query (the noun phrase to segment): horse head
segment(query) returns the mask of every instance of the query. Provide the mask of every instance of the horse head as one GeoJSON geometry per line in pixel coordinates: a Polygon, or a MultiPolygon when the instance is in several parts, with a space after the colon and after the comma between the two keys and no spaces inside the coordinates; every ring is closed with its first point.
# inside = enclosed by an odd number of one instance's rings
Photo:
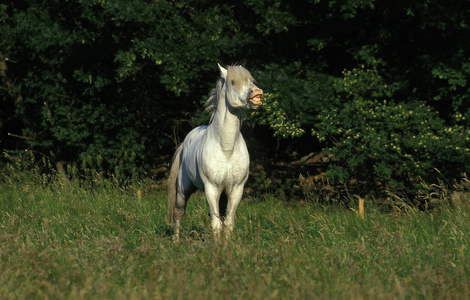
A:
{"type": "Polygon", "coordinates": [[[232,108],[255,109],[262,105],[263,91],[254,84],[254,80],[249,71],[241,66],[230,66],[226,69],[219,65],[218,66],[221,73],[221,76],[224,80],[225,97],[232,108]]]}

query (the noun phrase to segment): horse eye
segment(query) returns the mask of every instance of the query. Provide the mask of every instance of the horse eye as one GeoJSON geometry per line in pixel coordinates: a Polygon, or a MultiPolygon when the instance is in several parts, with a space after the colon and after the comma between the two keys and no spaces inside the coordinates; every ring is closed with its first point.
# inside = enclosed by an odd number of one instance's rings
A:
{"type": "Polygon", "coordinates": [[[235,80],[231,80],[231,85],[234,86],[235,84],[235,80]]]}

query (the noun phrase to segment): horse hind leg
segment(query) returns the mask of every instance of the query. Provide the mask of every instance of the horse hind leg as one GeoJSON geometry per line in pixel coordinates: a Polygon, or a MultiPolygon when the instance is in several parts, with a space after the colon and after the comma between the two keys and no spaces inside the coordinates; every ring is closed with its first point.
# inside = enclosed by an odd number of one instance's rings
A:
{"type": "Polygon", "coordinates": [[[184,194],[178,191],[177,195],[176,204],[174,210],[174,228],[175,232],[174,233],[174,237],[175,241],[179,241],[180,239],[180,231],[181,221],[185,213],[186,201],[184,194]]]}
{"type": "Polygon", "coordinates": [[[176,197],[176,201],[174,211],[174,224],[175,234],[174,238],[176,242],[180,240],[180,232],[181,222],[185,214],[186,208],[187,203],[189,198],[193,193],[197,189],[187,181],[183,181],[183,185],[182,189],[178,190],[176,197]]]}
{"type": "Polygon", "coordinates": [[[221,218],[225,218],[227,214],[228,197],[227,196],[225,192],[223,192],[220,197],[219,200],[219,215],[221,218]]]}

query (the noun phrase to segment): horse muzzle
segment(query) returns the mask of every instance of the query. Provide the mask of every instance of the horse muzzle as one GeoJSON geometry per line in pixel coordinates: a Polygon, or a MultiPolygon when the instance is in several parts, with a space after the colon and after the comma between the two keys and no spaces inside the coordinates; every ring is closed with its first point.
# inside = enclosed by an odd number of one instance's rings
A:
{"type": "Polygon", "coordinates": [[[258,107],[262,105],[263,92],[261,88],[256,87],[254,88],[253,88],[250,94],[249,101],[250,105],[253,109],[257,109],[258,107]]]}

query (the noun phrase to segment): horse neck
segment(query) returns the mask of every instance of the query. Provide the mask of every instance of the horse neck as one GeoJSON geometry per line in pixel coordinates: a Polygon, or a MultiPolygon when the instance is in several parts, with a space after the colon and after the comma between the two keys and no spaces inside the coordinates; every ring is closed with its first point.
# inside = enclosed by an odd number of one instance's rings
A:
{"type": "Polygon", "coordinates": [[[222,150],[226,153],[231,154],[233,151],[237,142],[238,142],[241,135],[240,131],[241,127],[242,119],[243,118],[240,110],[232,109],[229,106],[227,101],[224,97],[220,99],[211,124],[210,124],[208,129],[211,134],[217,140],[220,145],[222,150]]]}

